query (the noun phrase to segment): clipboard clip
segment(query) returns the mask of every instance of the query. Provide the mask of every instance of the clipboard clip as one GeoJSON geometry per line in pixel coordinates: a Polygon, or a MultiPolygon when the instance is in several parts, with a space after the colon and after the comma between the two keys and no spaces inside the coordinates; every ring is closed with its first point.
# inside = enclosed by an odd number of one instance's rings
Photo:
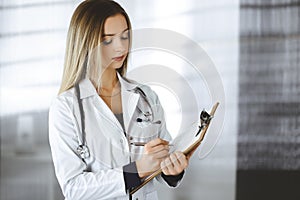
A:
{"type": "Polygon", "coordinates": [[[208,125],[213,117],[213,116],[209,114],[209,113],[204,110],[200,113],[200,124],[199,129],[195,136],[196,137],[198,136],[201,131],[202,131],[204,127],[208,125]]]}

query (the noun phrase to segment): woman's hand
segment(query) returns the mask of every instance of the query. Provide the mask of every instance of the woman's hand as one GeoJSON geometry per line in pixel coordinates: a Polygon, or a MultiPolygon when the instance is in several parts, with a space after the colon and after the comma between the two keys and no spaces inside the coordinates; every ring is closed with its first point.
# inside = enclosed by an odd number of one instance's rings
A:
{"type": "Polygon", "coordinates": [[[179,151],[172,153],[166,158],[162,161],[160,166],[162,170],[162,172],[166,175],[176,175],[180,174],[183,170],[187,168],[189,160],[187,158],[182,152],[177,152],[179,151]]]}
{"type": "Polygon", "coordinates": [[[196,150],[199,145],[199,144],[186,156],[181,152],[177,151],[171,154],[170,155],[170,156],[166,158],[161,162],[161,166],[162,172],[166,175],[177,175],[181,173],[182,171],[188,167],[189,160],[190,158],[196,150]]]}
{"type": "Polygon", "coordinates": [[[169,155],[169,148],[168,143],[170,142],[160,139],[161,138],[157,138],[149,142],[144,146],[144,150],[143,155],[141,159],[136,161],[136,165],[138,173],[141,179],[149,175],[160,168],[161,162],[163,160],[169,155]]]}

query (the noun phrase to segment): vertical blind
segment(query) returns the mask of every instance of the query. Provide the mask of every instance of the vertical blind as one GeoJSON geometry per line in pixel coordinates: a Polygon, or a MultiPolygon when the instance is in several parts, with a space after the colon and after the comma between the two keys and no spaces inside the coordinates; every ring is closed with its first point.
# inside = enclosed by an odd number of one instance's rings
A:
{"type": "Polygon", "coordinates": [[[238,169],[276,169],[291,170],[300,169],[300,2],[289,0],[242,0],[240,6],[240,60],[239,83],[240,90],[239,97],[239,125],[238,148],[238,169]]]}

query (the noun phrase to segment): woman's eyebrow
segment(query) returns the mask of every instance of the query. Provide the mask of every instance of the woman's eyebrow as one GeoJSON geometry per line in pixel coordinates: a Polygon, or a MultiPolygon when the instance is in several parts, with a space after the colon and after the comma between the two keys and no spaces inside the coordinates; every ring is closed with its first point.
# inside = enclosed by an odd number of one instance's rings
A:
{"type": "MultiPolygon", "coordinates": [[[[117,34],[118,33],[114,34],[104,34],[102,35],[103,37],[108,36],[113,36],[117,34]]],[[[130,29],[128,28],[127,28],[120,33],[123,33],[128,30],[130,29]]]]}

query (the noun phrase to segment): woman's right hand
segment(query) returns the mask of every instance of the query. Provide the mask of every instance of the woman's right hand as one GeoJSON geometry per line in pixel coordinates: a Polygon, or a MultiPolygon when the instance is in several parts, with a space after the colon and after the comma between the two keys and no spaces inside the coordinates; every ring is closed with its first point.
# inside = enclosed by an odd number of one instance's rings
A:
{"type": "Polygon", "coordinates": [[[169,155],[169,142],[160,138],[155,138],[157,139],[152,140],[145,145],[144,147],[144,151],[141,159],[137,160],[136,163],[137,170],[140,177],[141,178],[143,178],[149,175],[160,168],[160,165],[161,161],[169,155]]]}

